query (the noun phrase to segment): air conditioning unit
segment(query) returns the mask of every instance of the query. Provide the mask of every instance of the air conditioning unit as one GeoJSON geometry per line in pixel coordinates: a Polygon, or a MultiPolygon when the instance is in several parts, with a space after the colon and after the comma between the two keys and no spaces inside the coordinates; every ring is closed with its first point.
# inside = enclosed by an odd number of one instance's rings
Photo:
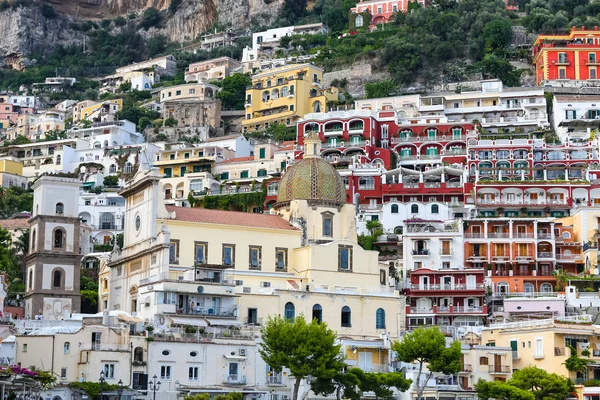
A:
{"type": "Polygon", "coordinates": [[[240,350],[239,348],[239,355],[242,356],[246,356],[246,350],[245,348],[241,348],[240,350]]]}

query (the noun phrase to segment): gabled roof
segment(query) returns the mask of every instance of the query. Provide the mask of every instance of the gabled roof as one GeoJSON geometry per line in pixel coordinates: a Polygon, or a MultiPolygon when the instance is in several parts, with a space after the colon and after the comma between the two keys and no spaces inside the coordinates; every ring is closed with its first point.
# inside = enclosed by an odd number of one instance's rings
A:
{"type": "Polygon", "coordinates": [[[215,210],[199,208],[191,208],[170,206],[166,206],[168,211],[175,214],[174,220],[179,221],[193,222],[213,224],[250,227],[271,229],[278,230],[285,230],[298,231],[298,229],[291,225],[284,219],[276,215],[261,214],[231,211],[215,210]]]}

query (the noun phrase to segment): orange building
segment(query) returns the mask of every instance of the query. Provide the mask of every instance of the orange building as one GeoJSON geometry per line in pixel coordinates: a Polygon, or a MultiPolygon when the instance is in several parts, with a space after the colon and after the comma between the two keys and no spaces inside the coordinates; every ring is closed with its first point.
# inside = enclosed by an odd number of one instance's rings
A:
{"type": "Polygon", "coordinates": [[[600,69],[600,31],[597,26],[592,29],[587,29],[583,27],[573,27],[570,33],[565,35],[538,35],[533,47],[533,62],[536,67],[536,84],[541,85],[577,86],[583,82],[599,79],[600,69]]]}
{"type": "Polygon", "coordinates": [[[572,227],[563,225],[552,218],[479,218],[475,220],[465,221],[464,246],[465,261],[467,268],[485,268],[492,283],[492,292],[497,296],[521,294],[533,295],[537,293],[550,295],[555,289],[556,280],[554,273],[557,270],[575,274],[583,271],[583,261],[582,244],[574,242],[572,227]]]}

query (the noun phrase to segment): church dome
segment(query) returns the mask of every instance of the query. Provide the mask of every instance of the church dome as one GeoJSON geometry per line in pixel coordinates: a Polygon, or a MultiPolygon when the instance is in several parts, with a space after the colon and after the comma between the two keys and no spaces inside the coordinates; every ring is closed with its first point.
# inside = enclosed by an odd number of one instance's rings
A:
{"type": "Polygon", "coordinates": [[[292,200],[297,200],[302,199],[307,200],[320,201],[326,203],[334,203],[337,205],[343,205],[346,201],[346,193],[344,181],[340,174],[328,163],[319,157],[307,157],[295,164],[289,167],[287,171],[280,180],[279,185],[277,199],[278,204],[286,203],[292,200]]]}

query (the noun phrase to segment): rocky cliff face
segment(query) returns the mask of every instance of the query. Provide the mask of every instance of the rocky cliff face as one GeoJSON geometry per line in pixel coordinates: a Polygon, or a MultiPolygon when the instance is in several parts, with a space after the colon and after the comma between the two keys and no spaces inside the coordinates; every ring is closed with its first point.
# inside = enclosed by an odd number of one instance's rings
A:
{"type": "MultiPolygon", "coordinates": [[[[15,53],[20,53],[27,57],[37,52],[44,54],[50,51],[59,43],[64,45],[81,44],[84,38],[84,33],[69,29],[69,22],[76,20],[95,19],[113,19],[118,16],[125,16],[132,13],[140,14],[146,9],[151,7],[166,11],[173,0],[48,0],[59,15],[53,18],[45,18],[37,5],[30,7],[21,7],[15,10],[9,9],[0,13],[0,57],[15,53]]],[[[178,42],[191,41],[207,30],[217,22],[222,26],[227,26],[233,29],[243,29],[248,27],[252,21],[264,24],[272,20],[277,14],[284,0],[179,0],[179,4],[175,13],[164,13],[167,17],[161,29],[151,29],[145,36],[160,34],[167,36],[171,41],[178,42]]]]}
{"type": "Polygon", "coordinates": [[[21,7],[16,10],[10,9],[0,12],[0,56],[4,56],[16,53],[21,53],[27,57],[35,53],[46,54],[58,44],[62,44],[66,46],[82,43],[84,36],[81,32],[76,32],[69,28],[70,19],[62,16],[49,19],[44,17],[39,7],[21,7]]]}

